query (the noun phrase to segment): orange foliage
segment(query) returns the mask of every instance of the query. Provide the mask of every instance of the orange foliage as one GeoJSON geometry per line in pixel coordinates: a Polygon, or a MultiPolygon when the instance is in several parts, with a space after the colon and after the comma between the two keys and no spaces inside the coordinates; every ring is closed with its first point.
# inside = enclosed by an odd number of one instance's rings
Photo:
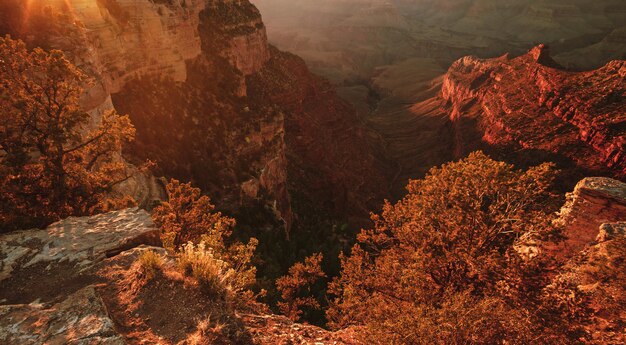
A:
{"type": "Polygon", "coordinates": [[[432,169],[426,179],[409,182],[407,195],[395,205],[386,203],[381,214],[372,216],[375,227],[361,232],[350,256],[342,256],[342,274],[330,284],[330,293],[337,296],[327,313],[332,325],[341,327],[352,324],[366,325],[371,342],[384,344],[459,343],[487,344],[500,343],[505,340],[511,343],[532,343],[536,337],[551,334],[546,342],[570,341],[581,336],[578,325],[552,332],[549,327],[563,323],[564,314],[548,306],[537,308],[542,302],[542,287],[546,284],[537,273],[543,265],[541,258],[524,258],[516,248],[557,239],[558,230],[551,226],[549,187],[555,174],[551,165],[546,164],[524,171],[515,170],[511,165],[493,160],[478,151],[463,160],[432,169]]]}
{"type": "Polygon", "coordinates": [[[198,243],[201,239],[205,241],[207,245],[217,251],[224,252],[224,240],[230,236],[236,223],[234,219],[224,216],[219,212],[214,212],[215,207],[209,197],[201,195],[201,189],[192,187],[191,183],[183,183],[173,178],[167,185],[168,201],[163,203],[154,210],[153,220],[161,229],[161,237],[165,247],[171,250],[175,250],[188,242],[198,243]]]}
{"type": "Polygon", "coordinates": [[[256,268],[251,262],[258,243],[257,238],[251,238],[247,244],[229,241],[236,223],[234,219],[224,216],[219,212],[214,212],[215,207],[207,196],[203,196],[200,189],[192,187],[191,183],[183,183],[172,178],[166,187],[168,194],[168,201],[163,203],[155,209],[152,218],[161,231],[161,238],[165,248],[176,253],[180,267],[184,274],[194,276],[208,294],[222,298],[231,305],[239,309],[264,311],[266,306],[257,302],[257,298],[266,294],[263,289],[257,295],[249,288],[256,283],[256,268]]]}
{"type": "Polygon", "coordinates": [[[98,125],[90,124],[90,116],[79,108],[79,98],[87,81],[85,75],[75,66],[67,60],[61,51],[27,50],[23,42],[0,37],[0,185],[2,192],[0,199],[0,226],[5,229],[44,225],[70,215],[89,215],[117,202],[108,199],[109,193],[114,186],[128,179],[131,175],[119,156],[122,146],[134,138],[135,130],[127,116],[119,116],[113,111],[106,113],[98,125]]]}
{"type": "Polygon", "coordinates": [[[282,313],[294,321],[298,321],[303,313],[302,308],[307,308],[319,310],[321,307],[319,303],[315,298],[311,296],[313,285],[320,281],[321,279],[326,278],[326,274],[321,269],[322,254],[318,253],[306,258],[304,263],[299,262],[290,267],[289,274],[276,280],[277,289],[281,292],[281,296],[284,302],[279,302],[278,307],[282,313]]]}

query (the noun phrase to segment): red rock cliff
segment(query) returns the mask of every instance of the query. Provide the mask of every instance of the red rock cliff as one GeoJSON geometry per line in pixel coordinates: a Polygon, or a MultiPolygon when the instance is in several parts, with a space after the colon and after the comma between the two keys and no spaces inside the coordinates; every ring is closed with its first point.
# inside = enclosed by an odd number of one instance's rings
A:
{"type": "Polygon", "coordinates": [[[441,96],[447,103],[447,110],[457,130],[456,139],[457,152],[464,152],[480,147],[481,143],[516,151],[541,152],[557,156],[562,160],[573,162],[576,166],[593,171],[610,171],[617,176],[624,176],[626,172],[626,61],[613,61],[598,70],[577,73],[561,70],[551,58],[547,47],[541,45],[532,49],[528,54],[515,58],[504,57],[484,60],[471,57],[466,57],[455,62],[444,77],[441,96]],[[475,131],[458,131],[465,128],[473,128],[475,131]]]}

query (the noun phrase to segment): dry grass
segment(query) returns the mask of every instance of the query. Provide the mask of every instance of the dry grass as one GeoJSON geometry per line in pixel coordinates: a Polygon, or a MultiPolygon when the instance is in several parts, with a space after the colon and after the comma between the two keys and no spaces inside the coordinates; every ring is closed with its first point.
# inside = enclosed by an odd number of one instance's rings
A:
{"type": "Polygon", "coordinates": [[[228,263],[217,258],[214,254],[213,249],[206,246],[203,241],[196,246],[191,242],[183,246],[179,254],[178,263],[181,270],[186,276],[192,276],[197,280],[204,292],[213,298],[226,299],[228,291],[232,290],[231,286],[235,278],[235,271],[229,267],[228,263]]]}
{"type": "Polygon", "coordinates": [[[147,250],[140,254],[138,259],[140,266],[148,280],[152,280],[158,273],[162,271],[163,265],[163,258],[159,254],[152,250],[147,250]]]}

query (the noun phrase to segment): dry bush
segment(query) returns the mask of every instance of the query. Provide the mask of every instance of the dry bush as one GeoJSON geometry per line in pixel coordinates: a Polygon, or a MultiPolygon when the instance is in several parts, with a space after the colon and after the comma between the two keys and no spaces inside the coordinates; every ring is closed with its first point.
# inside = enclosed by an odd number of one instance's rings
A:
{"type": "Polygon", "coordinates": [[[190,183],[181,183],[173,178],[167,186],[169,200],[155,209],[153,219],[160,229],[162,241],[167,249],[174,252],[178,251],[179,267],[185,274],[196,278],[206,292],[217,299],[222,298],[240,309],[264,309],[264,306],[256,302],[257,296],[249,289],[256,281],[256,268],[251,263],[258,241],[252,237],[247,244],[237,242],[228,243],[236,221],[215,211],[208,197],[202,195],[200,189],[192,187],[190,183]]]}
{"type": "Polygon", "coordinates": [[[255,305],[255,296],[249,289],[255,282],[255,268],[249,263],[257,242],[253,242],[246,246],[237,248],[246,252],[241,261],[227,261],[212,248],[208,247],[202,240],[197,246],[190,242],[181,247],[178,257],[178,264],[180,269],[185,275],[193,277],[197,280],[204,292],[212,298],[226,301],[243,308],[255,305]]]}
{"type": "Polygon", "coordinates": [[[199,283],[204,291],[210,296],[216,298],[225,298],[230,285],[234,279],[234,271],[222,260],[216,258],[211,248],[206,248],[204,241],[196,246],[190,242],[182,246],[178,260],[179,266],[181,270],[185,275],[194,277],[199,283]]]}
{"type": "Polygon", "coordinates": [[[342,256],[342,274],[330,284],[329,291],[336,296],[327,313],[332,326],[339,327],[354,324],[368,326],[372,342],[405,344],[440,343],[460,344],[469,343],[523,343],[546,334],[556,334],[551,342],[571,342],[580,340],[578,320],[571,320],[560,310],[548,307],[541,317],[536,312],[542,304],[543,287],[547,284],[540,272],[542,268],[541,257],[528,261],[515,250],[527,241],[536,242],[549,241],[559,238],[559,231],[552,226],[550,208],[553,203],[548,191],[555,173],[551,165],[545,164],[522,172],[505,163],[494,161],[478,151],[463,160],[432,169],[424,179],[409,182],[407,195],[395,205],[386,203],[381,214],[371,216],[375,227],[361,232],[350,256],[342,256]],[[550,328],[554,323],[547,319],[567,324],[566,328],[554,333],[550,328]]]}
{"type": "Polygon", "coordinates": [[[146,250],[141,253],[138,258],[139,263],[142,270],[148,280],[152,280],[158,274],[162,271],[163,265],[163,258],[159,254],[152,250],[146,250]]]}
{"type": "Polygon", "coordinates": [[[303,308],[307,308],[317,310],[321,308],[320,303],[312,295],[312,287],[326,277],[326,274],[322,271],[321,264],[323,257],[321,253],[319,253],[306,258],[303,263],[299,262],[293,265],[289,270],[289,274],[276,280],[276,286],[281,295],[283,302],[278,302],[278,307],[282,313],[294,321],[298,321],[303,313],[303,308]]]}

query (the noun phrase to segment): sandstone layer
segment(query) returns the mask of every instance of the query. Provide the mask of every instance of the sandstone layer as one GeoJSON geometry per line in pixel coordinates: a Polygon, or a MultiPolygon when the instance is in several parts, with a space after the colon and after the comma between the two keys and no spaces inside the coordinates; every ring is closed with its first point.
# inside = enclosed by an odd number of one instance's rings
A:
{"type": "Polygon", "coordinates": [[[466,57],[455,62],[445,75],[440,96],[447,104],[446,108],[455,129],[454,139],[457,153],[467,152],[485,144],[505,150],[507,156],[519,151],[522,155],[540,157],[567,165],[572,164],[580,168],[598,172],[609,171],[615,176],[623,176],[626,172],[626,61],[613,61],[598,70],[580,73],[563,71],[550,56],[548,47],[541,45],[534,48],[526,54],[516,58],[505,57],[483,60],[471,57],[466,57]]]}
{"type": "Polygon", "coordinates": [[[615,223],[626,219],[626,184],[616,180],[605,178],[586,178],[578,183],[573,192],[567,195],[567,201],[560,212],[559,225],[563,227],[563,231],[566,238],[559,250],[563,255],[572,255],[577,253],[595,240],[599,242],[604,242],[616,237],[624,236],[623,225],[615,223]]]}

